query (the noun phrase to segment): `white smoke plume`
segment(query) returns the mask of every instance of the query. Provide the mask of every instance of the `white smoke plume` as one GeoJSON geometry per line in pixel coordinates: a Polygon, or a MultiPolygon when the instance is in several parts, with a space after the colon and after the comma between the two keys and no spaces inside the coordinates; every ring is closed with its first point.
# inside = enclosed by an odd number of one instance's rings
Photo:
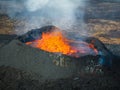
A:
{"type": "Polygon", "coordinates": [[[1,0],[0,2],[4,2],[4,4],[7,4],[2,7],[6,6],[7,9],[6,10],[11,17],[19,19],[24,19],[24,23],[23,26],[19,27],[16,26],[16,30],[18,34],[22,34],[28,31],[29,30],[36,28],[39,28],[46,25],[55,25],[65,30],[71,29],[73,26],[79,23],[83,23],[83,19],[84,13],[85,1],[87,0],[18,0],[9,0],[9,2],[6,0],[1,0]],[[79,19],[79,20],[76,19],[80,18],[79,19]]]}

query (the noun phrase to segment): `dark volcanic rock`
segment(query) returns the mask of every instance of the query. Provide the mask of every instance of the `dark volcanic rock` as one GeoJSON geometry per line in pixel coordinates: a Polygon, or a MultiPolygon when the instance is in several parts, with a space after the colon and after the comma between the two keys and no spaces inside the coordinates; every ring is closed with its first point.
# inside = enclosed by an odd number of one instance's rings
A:
{"type": "MultiPolygon", "coordinates": [[[[57,53],[52,53],[46,52],[42,50],[31,47],[24,44],[25,42],[34,40],[37,38],[31,39],[28,37],[32,35],[32,34],[36,36],[37,32],[42,29],[40,29],[36,31],[36,33],[30,33],[34,31],[31,31],[24,35],[19,37],[18,40],[14,40],[9,43],[6,45],[0,48],[0,65],[10,66],[15,68],[5,67],[0,67],[0,81],[1,89],[5,88],[7,90],[11,90],[9,89],[16,90],[38,90],[42,88],[42,90],[66,90],[66,89],[70,90],[74,90],[78,89],[84,90],[88,89],[93,90],[93,87],[95,90],[102,89],[107,89],[107,88],[112,90],[117,89],[119,89],[119,83],[120,85],[119,78],[119,73],[115,73],[120,69],[116,69],[114,73],[109,67],[109,62],[108,64],[110,57],[112,60],[113,56],[112,53],[106,48],[102,42],[95,38],[89,37],[83,40],[88,43],[92,43],[98,50],[99,51],[103,53],[104,54],[99,54],[95,56],[89,55],[88,55],[78,58],[67,56],[57,53]],[[26,79],[26,75],[22,74],[20,70],[15,70],[17,69],[21,69],[22,71],[29,72],[32,77],[33,78],[30,78],[26,79]],[[106,60],[107,58],[108,62],[106,61],[105,60],[105,64],[101,65],[100,64],[99,62],[101,58],[106,60]],[[7,88],[6,84],[7,85],[9,86],[7,88]]],[[[37,37],[39,37],[42,33],[43,32],[47,31],[45,32],[51,31],[49,27],[46,31],[47,26],[46,28],[45,26],[43,30],[40,34],[39,32],[37,37]]],[[[55,27],[51,26],[50,26],[54,31],[55,27]]]]}
{"type": "Polygon", "coordinates": [[[95,56],[89,55],[84,56],[77,58],[57,53],[51,53],[35,48],[25,45],[24,43],[30,41],[32,41],[40,37],[43,32],[50,32],[57,29],[58,30],[60,30],[56,27],[52,26],[47,26],[42,28],[30,31],[24,35],[21,36],[16,39],[18,40],[14,40],[9,43],[1,48],[0,49],[0,65],[12,66],[13,67],[29,72],[33,75],[34,78],[38,79],[42,82],[46,81],[47,80],[54,80],[64,78],[68,78],[73,76],[80,75],[85,76],[85,77],[90,75],[94,76],[98,75],[99,76],[106,74],[107,74],[107,72],[111,71],[113,55],[104,45],[102,42],[95,38],[89,37],[87,37],[82,41],[93,44],[97,49],[98,51],[98,55],[95,56]],[[23,43],[21,42],[25,42],[23,43]]]}
{"type": "Polygon", "coordinates": [[[19,36],[18,38],[20,41],[25,43],[26,42],[33,41],[39,38],[41,38],[42,33],[45,32],[50,32],[59,28],[56,27],[51,25],[52,26],[47,26],[37,29],[33,29],[23,35],[19,36]]]}
{"type": "Polygon", "coordinates": [[[61,56],[60,56],[56,54],[49,53],[35,48],[30,47],[16,40],[13,40],[13,41],[9,43],[9,44],[5,46],[0,49],[0,65],[12,66],[17,68],[21,68],[20,69],[28,71],[34,74],[36,73],[36,75],[33,75],[38,79],[43,80],[43,81],[47,79],[51,79],[64,78],[69,77],[75,74],[76,72],[77,74],[77,66],[75,65],[76,61],[72,60],[68,57],[63,55],[61,56]]]}
{"type": "Polygon", "coordinates": [[[45,81],[45,80],[54,79],[67,78],[79,74],[93,74],[94,71],[94,74],[102,75],[103,73],[102,69],[97,68],[95,67],[99,64],[98,63],[99,56],[94,56],[90,55],[79,58],[77,58],[66,56],[61,54],[53,53],[46,52],[35,48],[33,48],[22,43],[16,40],[14,40],[7,45],[6,45],[0,49],[0,65],[10,66],[24,70],[32,73],[35,78],[45,81]]]}
{"type": "Polygon", "coordinates": [[[92,89],[99,90],[105,90],[103,89],[110,90],[119,90],[120,88],[119,84],[120,84],[119,80],[118,82],[117,79],[118,77],[115,76],[114,73],[107,75],[109,76],[95,77],[91,77],[91,76],[86,78],[84,77],[79,77],[81,76],[74,77],[63,79],[59,79],[55,80],[45,81],[44,83],[40,83],[40,81],[33,79],[30,73],[11,67],[0,66],[0,90],[42,90],[40,89],[45,90],[57,90],[55,89],[60,90],[94,90],[92,89]]]}
{"type": "Polygon", "coordinates": [[[9,43],[9,42],[17,37],[17,35],[10,35],[4,34],[0,34],[0,47],[5,45],[9,43]]]}
{"type": "MultiPolygon", "coordinates": [[[[111,66],[114,55],[113,56],[112,52],[109,51],[101,41],[96,38],[92,37],[85,37],[77,36],[76,33],[70,33],[72,32],[69,33],[68,31],[68,33],[64,31],[62,32],[66,33],[66,37],[77,41],[77,39],[79,43],[79,39],[80,40],[89,44],[93,44],[98,51],[98,55],[102,58],[99,58],[102,60],[99,60],[99,63],[105,66],[109,66],[110,67],[111,66]]],[[[23,35],[18,37],[18,41],[19,40],[24,43],[31,41],[33,41],[39,38],[41,38],[42,33],[47,32],[51,32],[55,30],[61,30],[55,26],[51,26],[53,25],[49,26],[45,26],[41,28],[37,29],[34,29],[23,35]]],[[[73,42],[72,44],[74,44],[73,42]]]]}
{"type": "Polygon", "coordinates": [[[37,80],[33,80],[31,75],[30,74],[30,73],[25,72],[21,70],[14,68],[7,66],[9,67],[1,66],[0,67],[0,90],[25,90],[23,89],[28,90],[39,90],[38,86],[39,82],[37,80]]]}

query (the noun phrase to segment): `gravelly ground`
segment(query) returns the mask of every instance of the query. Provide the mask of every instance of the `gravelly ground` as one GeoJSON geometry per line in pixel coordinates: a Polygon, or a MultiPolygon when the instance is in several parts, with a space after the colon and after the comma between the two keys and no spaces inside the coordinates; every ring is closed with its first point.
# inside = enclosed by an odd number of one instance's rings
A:
{"type": "Polygon", "coordinates": [[[104,76],[100,76],[94,77],[95,76],[83,77],[74,77],[63,79],[56,80],[52,81],[46,81],[45,83],[41,83],[37,80],[33,79],[31,79],[30,73],[25,72],[21,70],[10,67],[1,66],[0,69],[0,90],[119,90],[120,88],[119,86],[120,84],[119,78],[116,78],[116,74],[114,73],[104,76]]]}

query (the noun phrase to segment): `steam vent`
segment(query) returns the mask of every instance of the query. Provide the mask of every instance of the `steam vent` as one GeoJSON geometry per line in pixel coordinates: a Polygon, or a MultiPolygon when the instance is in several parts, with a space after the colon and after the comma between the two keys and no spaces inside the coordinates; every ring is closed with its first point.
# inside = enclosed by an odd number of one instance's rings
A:
{"type": "MultiPolygon", "coordinates": [[[[25,34],[21,36],[19,36],[5,45],[1,48],[0,49],[0,65],[10,66],[16,68],[21,69],[19,70],[24,70],[31,73],[34,77],[34,78],[38,79],[42,82],[46,81],[47,80],[53,80],[67,78],[79,75],[83,75],[85,76],[90,75],[94,76],[96,75],[100,76],[105,74],[106,72],[106,68],[109,69],[112,67],[113,54],[106,48],[102,42],[95,38],[91,37],[85,37],[81,39],[81,41],[74,40],[68,39],[70,34],[69,35],[64,37],[65,38],[61,38],[65,40],[64,43],[65,45],[69,45],[69,48],[67,46],[67,50],[68,49],[71,49],[66,52],[62,52],[61,48],[59,53],[59,51],[49,51],[38,47],[36,41],[38,40],[42,40],[43,36],[42,35],[46,33],[51,33],[55,31],[63,32],[58,28],[54,26],[46,26],[39,29],[34,29],[25,34]],[[76,47],[79,46],[80,46],[80,48],[76,47]],[[88,48],[88,50],[85,49],[88,48]],[[77,46],[76,44],[77,42],[77,46]]],[[[60,47],[62,48],[65,47],[64,50],[66,50],[66,47],[64,45],[60,47]]],[[[55,48],[51,46],[50,48],[55,48]]],[[[50,39],[51,37],[47,38],[50,39]]],[[[52,42],[52,43],[56,44],[53,42],[52,42]]],[[[56,47],[55,47],[56,49],[58,48],[56,47]]]]}

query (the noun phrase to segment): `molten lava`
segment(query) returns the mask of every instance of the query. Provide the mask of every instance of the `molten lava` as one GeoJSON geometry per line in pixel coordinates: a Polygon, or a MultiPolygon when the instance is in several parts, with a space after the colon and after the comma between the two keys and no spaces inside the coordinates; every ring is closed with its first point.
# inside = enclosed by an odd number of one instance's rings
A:
{"type": "Polygon", "coordinates": [[[44,33],[42,34],[42,38],[38,40],[36,40],[37,44],[36,47],[41,49],[44,50],[51,52],[57,52],[65,54],[71,54],[76,52],[77,51],[73,50],[71,46],[68,46],[70,45],[66,42],[66,38],[64,38],[61,32],[55,31],[56,32],[48,33],[44,33]]]}
{"type": "Polygon", "coordinates": [[[83,42],[78,42],[78,40],[76,44],[76,41],[70,40],[69,40],[66,38],[64,36],[61,31],[52,31],[54,32],[50,32],[42,33],[42,37],[41,38],[31,42],[28,42],[25,44],[30,45],[31,45],[37,48],[50,52],[57,53],[61,53],[67,55],[76,56],[74,57],[79,57],[81,53],[82,54],[86,54],[91,53],[91,49],[95,54],[97,54],[97,50],[94,46],[93,44],[89,44],[85,42],[81,41],[83,42]],[[70,45],[70,43],[73,43],[77,45],[70,45]]]}

